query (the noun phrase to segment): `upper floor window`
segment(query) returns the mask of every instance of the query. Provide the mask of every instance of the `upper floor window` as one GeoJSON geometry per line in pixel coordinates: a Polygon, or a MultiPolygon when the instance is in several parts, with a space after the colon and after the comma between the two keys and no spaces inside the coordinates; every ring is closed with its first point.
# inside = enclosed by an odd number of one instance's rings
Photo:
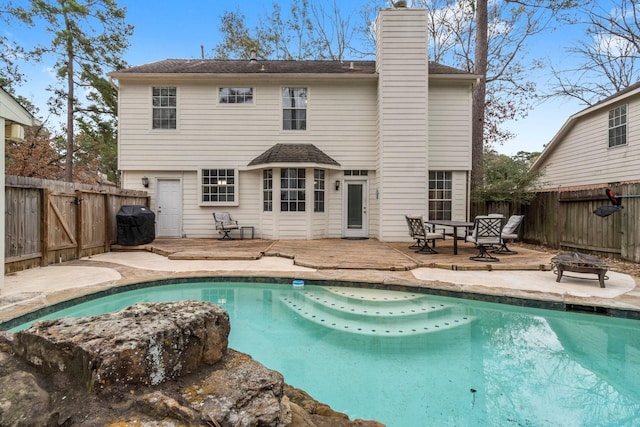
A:
{"type": "Polygon", "coordinates": [[[325,196],[325,171],[318,169],[314,169],[314,212],[324,212],[325,196]]]}
{"type": "Polygon", "coordinates": [[[253,88],[249,87],[220,87],[219,90],[219,94],[218,99],[221,104],[253,104],[253,88]]]}
{"type": "Polygon", "coordinates": [[[306,184],[305,175],[305,169],[301,168],[283,168],[281,171],[281,195],[280,199],[282,212],[293,211],[305,212],[305,188],[306,184]]]}
{"type": "Polygon", "coordinates": [[[231,203],[235,202],[236,184],[235,173],[235,169],[203,169],[201,172],[202,203],[231,203]]]}
{"type": "Polygon", "coordinates": [[[627,105],[625,104],[617,107],[609,111],[609,130],[608,143],[610,148],[627,144],[627,105]]]}
{"type": "Polygon", "coordinates": [[[177,105],[177,93],[175,87],[154,87],[152,91],[153,118],[152,123],[152,129],[176,129],[177,105]]]}
{"type": "Polygon", "coordinates": [[[307,126],[307,88],[300,88],[284,87],[282,91],[283,123],[283,130],[306,130],[307,126]]]}
{"type": "Polygon", "coordinates": [[[263,211],[267,212],[271,212],[273,209],[273,169],[267,169],[263,171],[263,211]]]}
{"type": "Polygon", "coordinates": [[[452,220],[452,171],[429,171],[429,219],[434,220],[452,220]]]}

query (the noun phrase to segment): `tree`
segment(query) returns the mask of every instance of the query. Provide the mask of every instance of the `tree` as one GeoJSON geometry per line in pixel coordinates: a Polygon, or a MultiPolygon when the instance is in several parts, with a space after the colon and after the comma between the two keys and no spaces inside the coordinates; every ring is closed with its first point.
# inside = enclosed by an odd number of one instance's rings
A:
{"type": "Polygon", "coordinates": [[[252,50],[256,52],[257,57],[262,59],[295,60],[323,59],[338,60],[344,59],[345,53],[351,49],[351,41],[356,31],[352,26],[349,18],[344,16],[336,0],[334,0],[330,10],[325,9],[323,3],[306,0],[293,0],[286,14],[278,3],[273,3],[271,12],[260,18],[259,23],[254,30],[246,28],[244,15],[238,11],[234,12],[227,11],[222,16],[219,30],[224,40],[214,48],[214,56],[219,59],[249,59],[252,50]]]}
{"type": "Polygon", "coordinates": [[[55,67],[61,86],[52,89],[54,94],[49,105],[55,111],[66,110],[66,132],[64,180],[73,181],[73,168],[76,149],[74,142],[75,118],[87,113],[76,95],[76,89],[81,88],[92,91],[96,76],[105,75],[107,70],[121,69],[124,65],[120,57],[129,45],[128,37],[133,34],[133,26],[125,23],[125,9],[118,7],[114,0],[30,0],[30,9],[26,10],[19,8],[14,9],[24,22],[30,25],[37,25],[43,21],[52,37],[48,45],[37,46],[32,52],[38,59],[51,54],[56,60],[55,67]]]}
{"type": "Polygon", "coordinates": [[[580,42],[567,50],[568,55],[579,60],[577,66],[562,71],[551,65],[555,81],[549,96],[558,96],[575,98],[588,106],[640,81],[640,4],[640,0],[619,0],[614,8],[605,8],[599,2],[592,6],[588,3],[578,10],[585,19],[587,41],[580,42]]]}
{"type": "Polygon", "coordinates": [[[474,201],[504,201],[516,204],[528,204],[535,196],[535,190],[539,188],[542,170],[531,172],[530,165],[539,153],[520,152],[512,157],[500,154],[492,150],[487,150],[484,154],[483,158],[485,174],[483,187],[474,193],[474,201]]]}

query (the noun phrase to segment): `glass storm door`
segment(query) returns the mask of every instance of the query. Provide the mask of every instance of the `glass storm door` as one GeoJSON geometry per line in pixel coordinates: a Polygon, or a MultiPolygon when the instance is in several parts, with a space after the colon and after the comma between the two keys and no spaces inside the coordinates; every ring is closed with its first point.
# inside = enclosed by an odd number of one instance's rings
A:
{"type": "Polygon", "coordinates": [[[361,238],[368,237],[367,218],[367,181],[345,181],[343,205],[345,209],[343,217],[343,236],[346,238],[361,238]]]}

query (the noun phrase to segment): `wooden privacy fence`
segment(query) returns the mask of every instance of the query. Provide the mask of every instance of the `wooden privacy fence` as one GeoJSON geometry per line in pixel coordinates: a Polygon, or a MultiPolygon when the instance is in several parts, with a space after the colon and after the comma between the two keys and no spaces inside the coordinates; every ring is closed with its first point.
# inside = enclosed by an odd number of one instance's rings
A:
{"type": "Polygon", "coordinates": [[[110,186],[80,184],[13,176],[5,176],[5,273],[14,272],[37,266],[44,266],[109,251],[110,245],[117,240],[117,228],[116,215],[122,205],[140,205],[149,206],[149,198],[146,192],[120,189],[110,186]]]}
{"type": "MultiPolygon", "coordinates": [[[[513,206],[508,203],[498,203],[490,202],[485,205],[485,213],[492,212],[502,213],[506,215],[521,213],[525,215],[522,233],[523,241],[571,251],[581,251],[600,254],[640,263],[640,198],[636,197],[621,198],[623,209],[606,217],[600,217],[592,212],[598,207],[611,204],[604,191],[606,186],[587,190],[573,191],[562,190],[539,192],[529,206],[513,206]]],[[[640,183],[618,185],[611,187],[615,195],[629,196],[640,195],[640,183]]],[[[482,213],[480,207],[475,206],[475,212],[482,213]]]]}

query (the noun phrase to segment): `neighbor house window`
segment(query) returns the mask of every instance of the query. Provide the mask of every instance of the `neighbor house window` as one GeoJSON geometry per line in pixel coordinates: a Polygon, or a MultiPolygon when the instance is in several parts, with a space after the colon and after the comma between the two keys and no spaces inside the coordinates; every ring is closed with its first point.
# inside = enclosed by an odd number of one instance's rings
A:
{"type": "Polygon", "coordinates": [[[282,89],[283,124],[283,130],[306,130],[307,126],[307,88],[293,88],[287,87],[282,89]]]}
{"type": "Polygon", "coordinates": [[[207,203],[230,203],[235,202],[236,182],[234,169],[203,169],[201,175],[202,202],[207,203]]]}
{"type": "Polygon", "coordinates": [[[176,129],[177,105],[176,87],[154,87],[152,90],[152,96],[153,116],[152,125],[153,129],[176,129]]]}
{"type": "Polygon", "coordinates": [[[448,171],[433,171],[429,173],[429,219],[434,220],[451,220],[452,216],[452,172],[448,171]]]}
{"type": "Polygon", "coordinates": [[[267,212],[271,212],[273,209],[273,169],[267,169],[263,171],[263,211],[267,212]]]}
{"type": "Polygon", "coordinates": [[[305,211],[305,169],[301,168],[286,168],[281,170],[281,195],[280,199],[281,205],[281,211],[285,212],[290,211],[305,211]]]}
{"type": "Polygon", "coordinates": [[[253,104],[253,88],[249,87],[225,87],[223,88],[219,88],[219,94],[218,99],[221,104],[253,104]]]}
{"type": "Polygon", "coordinates": [[[609,111],[609,147],[615,147],[627,144],[627,104],[615,108],[609,111]]]}
{"type": "Polygon", "coordinates": [[[325,196],[325,170],[314,169],[314,212],[324,212],[325,196]]]}

